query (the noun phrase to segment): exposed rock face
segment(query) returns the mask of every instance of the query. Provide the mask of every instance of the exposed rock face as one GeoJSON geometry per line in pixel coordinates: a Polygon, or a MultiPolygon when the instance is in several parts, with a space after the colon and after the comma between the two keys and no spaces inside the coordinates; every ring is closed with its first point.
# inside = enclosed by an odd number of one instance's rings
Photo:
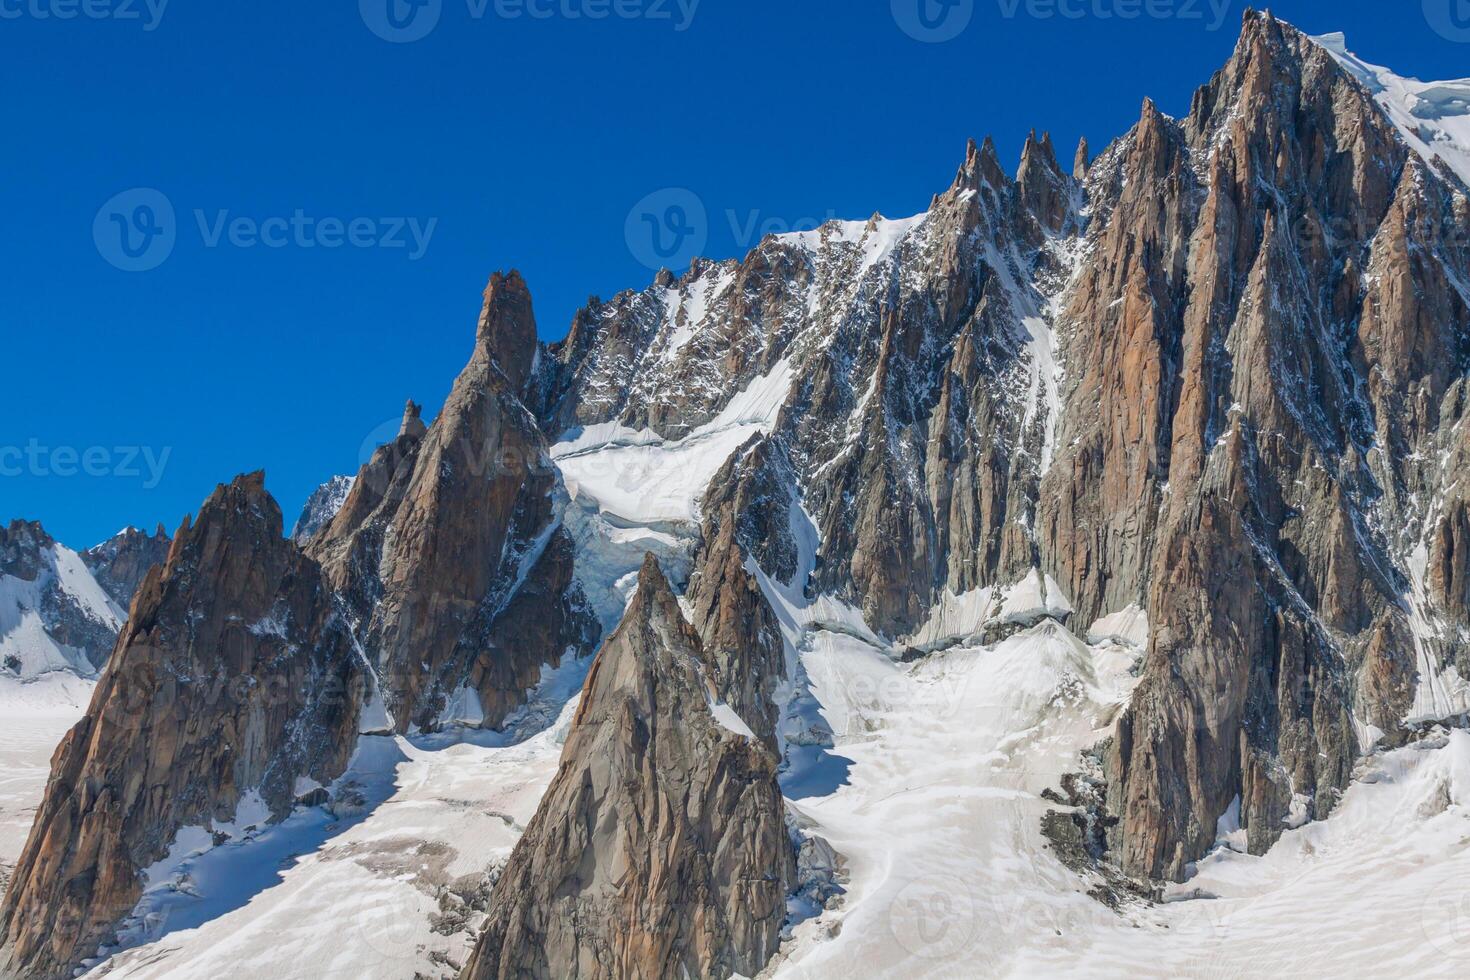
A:
{"type": "Polygon", "coordinates": [[[55,757],[51,781],[0,911],[0,968],[25,977],[70,976],[71,968],[105,941],[141,895],[140,871],[164,857],[179,828],[231,819],[245,794],[256,791],[277,819],[290,810],[297,776],[328,783],[344,770],[357,736],[357,717],[367,678],[320,568],[282,537],[282,515],[256,473],[219,487],[203,505],[196,522],[183,524],[163,566],[149,572],[87,714],[64,740],[55,757]]]}
{"type": "MultiPolygon", "coordinates": [[[[531,388],[547,431],[611,421],[676,439],[725,412],[739,392],[777,384],[786,397],[776,425],[821,536],[818,566],[808,587],[858,604],[871,626],[899,640],[912,634],[944,595],[1015,583],[1035,571],[1055,576],[1081,624],[1138,605],[1153,628],[1143,683],[1110,751],[1110,804],[1120,816],[1109,855],[1136,876],[1177,879],[1213,839],[1216,820],[1237,794],[1252,850],[1269,847],[1288,812],[1329,813],[1367,736],[1396,740],[1410,723],[1464,712],[1470,701],[1438,675],[1470,660],[1465,616],[1463,380],[1470,358],[1470,200],[1453,173],[1418,156],[1362,83],[1325,48],[1264,13],[1248,12],[1236,53],[1177,121],[1146,100],[1138,124],[1093,161],[1083,146],[1066,175],[1047,139],[1029,138],[1016,179],[1008,178],[989,141],[971,148],[954,184],[917,220],[832,223],[815,232],[766,238],[743,262],[706,263],[582,311],[566,343],[552,346],[531,388]]],[[[710,552],[723,528],[707,513],[710,552]]],[[[750,554],[772,547],[757,536],[741,545],[750,554]]]]}
{"type": "Polygon", "coordinates": [[[1092,466],[1102,487],[1126,480],[1136,510],[1107,537],[1080,538],[1070,528],[1107,528],[1114,506],[1070,491],[1043,526],[1083,608],[1098,610],[1092,570],[1123,570],[1126,583],[1145,560],[1152,642],[1142,685],[1113,745],[1111,803],[1122,819],[1113,839],[1125,871],[1177,880],[1213,840],[1216,819],[1238,794],[1253,852],[1270,846],[1294,801],[1316,817],[1331,811],[1359,748],[1352,716],[1392,733],[1410,710],[1416,681],[1415,641],[1403,611],[1412,539],[1422,519],[1409,498],[1433,481],[1411,458],[1434,437],[1448,376],[1443,364],[1465,365],[1466,298],[1440,284],[1446,268],[1464,269],[1464,249],[1446,250],[1430,237],[1419,242],[1433,261],[1409,262],[1410,247],[1392,244],[1452,217],[1446,194],[1407,151],[1364,91],[1323,49],[1266,15],[1250,15],[1233,61],[1197,94],[1190,116],[1177,126],[1149,111],[1121,148],[1092,169],[1129,178],[1117,204],[1136,216],[1098,239],[1115,256],[1098,270],[1132,279],[1119,313],[1111,291],[1076,293],[1068,316],[1098,355],[1078,363],[1119,364],[1141,345],[1154,369],[1084,380],[1108,403],[1131,406],[1137,435],[1100,427],[1119,413],[1074,414],[1062,442],[1083,447],[1068,462],[1092,466]],[[1427,207],[1441,216],[1414,233],[1398,214],[1427,207]],[[1385,353],[1420,346],[1439,351],[1434,364],[1385,353]],[[1163,165],[1139,181],[1120,155],[1163,165]],[[1153,501],[1159,521],[1137,520],[1136,504],[1153,501]],[[1417,296],[1439,306],[1430,329],[1417,296]]]}
{"type": "Polygon", "coordinates": [[[720,977],[757,974],[776,947],[796,869],[776,777],[776,755],[762,742],[722,727],[710,712],[709,662],[697,631],[685,621],[667,581],[650,555],[624,620],[596,657],[567,740],[560,770],[496,885],[483,934],[464,975],[469,980],[533,977],[541,978],[720,977]]]}
{"type": "Polygon", "coordinates": [[[790,526],[790,509],[798,502],[793,498],[794,474],[782,448],[776,440],[756,438],[740,450],[721,468],[704,497],[700,544],[694,560],[694,572],[686,594],[692,621],[699,632],[714,696],[734,710],[749,728],[773,747],[777,713],[773,698],[774,688],[786,675],[783,644],[779,625],[748,565],[751,559],[786,583],[797,574],[797,551],[790,526]]]}
{"type": "Polygon", "coordinates": [[[778,424],[822,537],[822,558],[813,587],[858,603],[874,627],[897,636],[915,629],[944,588],[961,591],[1020,578],[1037,563],[1030,525],[1039,473],[1052,454],[1055,381],[1047,293],[1065,284],[1066,244],[1052,229],[1077,227],[1078,186],[1059,171],[1047,140],[1030,144],[1024,187],[1006,177],[990,140],[971,147],[952,187],[921,218],[828,224],[817,232],[768,238],[742,262],[697,263],[678,281],[665,275],[647,293],[623,295],[580,313],[569,337],[544,358],[541,409],[547,430],[612,421],[675,438],[716,417],[738,390],[789,372],[787,408],[778,424]],[[1046,213],[1034,214],[1027,201],[1045,205],[1046,213]]]}
{"type": "Polygon", "coordinates": [[[385,701],[399,730],[435,727],[449,720],[497,726],[536,682],[543,667],[589,651],[598,630],[572,574],[571,542],[559,525],[564,496],[537,423],[522,402],[536,354],[535,325],[529,293],[518,272],[490,280],[472,358],[456,382],[439,418],[426,430],[410,401],[401,434],[366,464],[338,514],[307,546],[358,618],[363,644],[383,676],[385,701]]]}
{"type": "Polygon", "coordinates": [[[0,574],[33,582],[41,573],[46,564],[42,553],[55,544],[54,539],[47,533],[39,522],[18,520],[11,521],[8,527],[0,528],[0,574]]]}
{"type": "Polygon", "coordinates": [[[7,527],[0,527],[0,676],[30,680],[56,671],[69,671],[89,678],[106,662],[126,613],[126,603],[116,602],[90,572],[83,557],[55,541],[39,523],[15,520],[7,527]]]}
{"type": "Polygon", "coordinates": [[[127,610],[151,567],[164,563],[172,542],[163,525],[159,524],[151,536],[136,528],[129,527],[107,541],[81,553],[82,558],[98,583],[122,609],[127,610]]]}
{"type": "Polygon", "coordinates": [[[1016,180],[1022,207],[1037,219],[1043,229],[1052,234],[1061,233],[1074,215],[1076,202],[1072,199],[1074,183],[1065,178],[1059,166],[1049,134],[1044,134],[1038,141],[1033,130],[1025,143],[1016,180]]]}

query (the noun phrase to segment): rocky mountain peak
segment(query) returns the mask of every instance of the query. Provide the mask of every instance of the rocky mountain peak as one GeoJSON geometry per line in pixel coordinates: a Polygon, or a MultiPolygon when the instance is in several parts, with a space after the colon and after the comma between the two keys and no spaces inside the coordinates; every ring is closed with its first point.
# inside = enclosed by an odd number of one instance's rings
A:
{"type": "Polygon", "coordinates": [[[656,607],[669,619],[669,609],[678,607],[670,584],[656,556],[648,552],[639,569],[636,588],[630,610],[629,620],[646,625],[651,620],[656,607]]]}
{"type": "Polygon", "coordinates": [[[477,330],[475,352],[455,382],[439,416],[422,434],[411,423],[395,442],[380,448],[361,470],[339,513],[307,546],[358,618],[363,645],[383,675],[385,700],[400,730],[454,723],[496,726],[520,703],[545,665],[556,666],[568,651],[583,655],[595,632],[572,574],[570,538],[560,527],[557,477],[537,421],[521,398],[537,351],[530,292],[517,272],[492,277],[477,330]]]}
{"type": "Polygon", "coordinates": [[[477,352],[482,353],[497,365],[508,381],[512,391],[521,393],[529,379],[537,348],[537,333],[530,292],[519,271],[512,270],[508,273],[498,272],[493,274],[484,292],[484,303],[477,331],[477,352]]]}
{"type": "Polygon", "coordinates": [[[398,437],[402,438],[406,436],[420,439],[427,431],[427,427],[422,420],[422,406],[409,399],[406,403],[398,437]]]}
{"type": "Polygon", "coordinates": [[[1007,187],[1011,182],[1000,162],[993,138],[988,134],[978,146],[974,139],[968,140],[965,160],[957,174],[951,191],[976,191],[985,183],[996,189],[1007,187]]]}
{"type": "Polygon", "coordinates": [[[1016,180],[1021,180],[1020,174],[1025,172],[1030,167],[1040,167],[1049,172],[1061,175],[1050,133],[1045,131],[1039,140],[1033,127],[1029,132],[1023,146],[1020,169],[1016,180]]]}
{"type": "MultiPolygon", "coordinates": [[[[54,539],[39,522],[16,520],[0,528],[0,677],[30,681],[56,671],[90,677],[105,662],[112,648],[135,585],[96,575],[90,561],[54,539]]],[[[142,553],[130,558],[125,553],[118,574],[123,580],[147,570],[142,553]]],[[[148,549],[146,535],[134,531],[140,549],[148,549]]]]}
{"type": "Polygon", "coordinates": [[[216,529],[219,536],[215,541],[240,540],[262,541],[283,536],[283,517],[280,507],[266,488],[266,475],[264,469],[236,476],[229,484],[218,484],[198,512],[192,525],[180,530],[180,535],[188,534],[190,542],[200,541],[201,536],[208,536],[211,529],[216,529]]]}
{"type": "Polygon", "coordinates": [[[166,560],[171,544],[171,539],[161,522],[151,535],[130,526],[111,539],[82,553],[81,557],[99,584],[121,608],[127,609],[148,571],[166,560]]]}
{"type": "MultiPolygon", "coordinates": [[[[307,499],[292,531],[291,538],[304,549],[313,537],[331,522],[342,509],[356,484],[356,477],[340,475],[331,478],[316,489],[307,499]]],[[[407,443],[415,442],[423,436],[421,432],[416,433],[405,415],[404,425],[395,444],[401,440],[407,443]]]]}
{"type": "Polygon", "coordinates": [[[656,560],[649,555],[638,574],[637,586],[622,622],[597,655],[566,739],[560,769],[496,884],[484,929],[464,975],[467,980],[495,980],[520,976],[575,976],[595,980],[631,977],[757,975],[776,948],[796,870],[776,776],[776,757],[765,745],[716,718],[704,677],[704,653],[698,632],[685,620],[672,588],[656,560]]]}
{"type": "Polygon", "coordinates": [[[55,541],[38,521],[13,519],[7,527],[0,528],[0,573],[33,582],[40,573],[41,565],[38,557],[42,551],[54,545],[55,541]]]}
{"type": "Polygon", "coordinates": [[[106,942],[143,893],[143,871],[166,855],[181,827],[232,823],[245,797],[256,797],[275,820],[290,812],[297,778],[307,777],[325,786],[344,770],[357,739],[357,720],[366,684],[354,646],[319,567],[282,536],[281,513],[257,471],[218,487],[176,537],[166,563],[148,573],[116,649],[97,685],[90,710],[56,752],[52,778],[0,911],[0,971],[40,977],[64,976],[106,942]]]}
{"type": "MultiPolygon", "coordinates": [[[[1047,135],[1029,134],[1014,181],[999,165],[993,141],[970,142],[953,186],[922,216],[830,222],[813,231],[768,236],[742,260],[704,261],[579,311],[568,339],[538,358],[530,291],[514,271],[490,279],[472,357],[431,427],[410,401],[399,435],[344,485],[342,508],[298,550],[280,540],[280,519],[258,473],[219,489],[176,537],[164,568],[148,576],[93,711],[66,746],[0,929],[28,963],[65,968],[116,916],[180,819],[221,822],[250,790],[278,811],[286,797],[275,773],[331,776],[353,731],[352,708],[309,699],[304,718],[257,705],[200,712],[165,679],[196,654],[229,681],[376,674],[395,730],[502,726],[555,666],[593,651],[602,628],[581,589],[589,581],[610,629],[587,676],[553,780],[497,882],[468,977],[753,976],[768,968],[793,882],[778,774],[781,751],[831,744],[795,703],[819,700],[809,666],[842,672],[841,643],[857,643],[873,666],[952,670],[1041,625],[1066,643],[1073,682],[1118,658],[1130,686],[1051,765],[1110,723],[1112,737],[1089,748],[1089,856],[1153,884],[1190,875],[1230,817],[1258,855],[1285,830],[1337,807],[1361,757],[1470,713],[1470,429],[1469,201],[1446,172],[1419,161],[1360,75],[1288,26],[1250,10],[1234,56],[1175,121],[1145,99],[1136,125],[1093,160],[1084,138],[1067,175],[1047,135]],[[134,667],[170,694],[143,714],[147,739],[129,730],[113,690],[134,667]],[[1096,658],[1089,624],[1127,644],[1096,658]],[[282,734],[307,728],[309,749],[282,734]]],[[[912,708],[853,702],[850,737],[897,746],[912,708]]],[[[882,781],[865,751],[853,782],[882,781]]],[[[1037,725],[1054,750],[1072,736],[1037,725]]]]}
{"type": "Polygon", "coordinates": [[[1016,179],[1020,201],[1025,210],[1038,221],[1047,232],[1055,234],[1062,230],[1071,212],[1072,193],[1070,179],[1064,175],[1057,161],[1049,133],[1038,140],[1033,129],[1025,143],[1016,179]]]}

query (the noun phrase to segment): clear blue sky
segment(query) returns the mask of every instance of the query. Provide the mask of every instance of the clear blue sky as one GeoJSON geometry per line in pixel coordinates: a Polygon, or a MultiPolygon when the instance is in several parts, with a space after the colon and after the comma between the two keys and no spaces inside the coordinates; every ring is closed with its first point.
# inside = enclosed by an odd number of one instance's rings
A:
{"type": "MultiPolygon", "coordinates": [[[[70,545],[84,548],[127,524],[175,526],[221,479],[262,467],[290,522],[310,489],[332,473],[356,471],[363,444],[412,397],[435,412],[469,353],[481,289],[494,268],[520,267],[532,287],[543,337],[559,338],[586,296],[646,285],[653,275],[625,234],[630,208],[663,188],[689,188],[706,212],[707,254],[739,255],[764,231],[826,218],[916,214],[952,177],[968,137],[993,133],[1004,160],[1014,164],[1028,128],[1050,129],[1065,159],[1084,133],[1097,150],[1132,124],[1145,94],[1176,116],[1233,48],[1244,4],[1230,4],[1215,31],[1217,0],[1148,0],[1158,9],[1195,15],[1122,19],[1130,0],[1063,0],[1080,18],[1042,17],[1056,0],[958,0],[967,26],[951,40],[926,44],[913,0],[700,0],[617,0],[418,0],[389,20],[386,0],[171,0],[157,17],[158,0],[0,0],[0,84],[5,92],[0,187],[8,233],[0,239],[1,518],[35,517],[70,545]],[[172,252],[150,272],[116,267],[153,261],[168,241],[158,197],[174,210],[172,252]],[[419,40],[392,44],[373,32],[417,34],[438,14],[432,31],[419,40]],[[395,220],[416,218],[425,249],[395,220]],[[136,187],[158,195],[103,204],[136,187]],[[140,259],[121,252],[124,231],[140,259]],[[359,247],[388,239],[404,247],[359,247]]],[[[1443,30],[1437,34],[1415,0],[1286,0],[1272,9],[1312,33],[1341,28],[1361,57],[1427,78],[1470,75],[1470,32],[1470,0],[1428,0],[1443,30]]],[[[935,32],[954,26],[937,0],[926,0],[935,32]]]]}

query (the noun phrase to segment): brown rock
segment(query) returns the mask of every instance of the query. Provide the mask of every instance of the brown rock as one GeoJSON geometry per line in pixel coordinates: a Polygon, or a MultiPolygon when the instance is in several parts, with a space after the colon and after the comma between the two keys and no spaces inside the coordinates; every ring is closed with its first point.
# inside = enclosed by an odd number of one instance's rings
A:
{"type": "Polygon", "coordinates": [[[327,784],[344,770],[357,737],[357,716],[368,681],[318,566],[282,537],[282,516],[258,472],[219,487],[202,506],[196,523],[184,522],[164,564],[149,572],[86,715],[64,739],[54,758],[51,781],[0,911],[0,973],[30,978],[68,976],[79,960],[92,954],[141,897],[140,871],[164,857],[178,829],[232,818],[244,793],[258,790],[276,819],[290,812],[295,779],[305,775],[327,784]]]}
{"type": "Polygon", "coordinates": [[[98,583],[122,609],[128,610],[133,598],[149,570],[166,559],[172,541],[163,526],[159,524],[151,536],[140,530],[129,527],[111,539],[80,554],[82,558],[98,583]]]}
{"type": "Polygon", "coordinates": [[[590,649],[598,629],[571,574],[571,546],[557,515],[559,483],[537,423],[521,400],[535,354],[535,323],[526,283],[515,272],[490,279],[473,354],[433,425],[424,431],[411,402],[398,440],[380,449],[363,469],[339,515],[308,546],[359,618],[362,643],[382,675],[385,701],[399,731],[436,728],[450,699],[466,686],[474,693],[485,727],[495,727],[521,702],[546,665],[555,666],[569,649],[579,655],[590,649]]]}
{"type": "Polygon", "coordinates": [[[651,555],[640,574],[638,590],[623,621],[596,657],[565,746],[560,770],[495,887],[484,929],[463,976],[468,980],[515,978],[622,978],[755,976],[775,950],[796,868],[776,775],[776,757],[762,742],[723,728],[710,713],[706,655],[697,632],[684,619],[668,584],[651,555]]]}

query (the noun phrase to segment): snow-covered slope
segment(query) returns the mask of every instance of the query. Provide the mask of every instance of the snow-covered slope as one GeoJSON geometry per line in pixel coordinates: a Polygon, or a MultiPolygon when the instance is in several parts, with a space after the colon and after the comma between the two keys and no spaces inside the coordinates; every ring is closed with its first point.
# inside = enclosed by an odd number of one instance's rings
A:
{"type": "Polygon", "coordinates": [[[38,523],[16,521],[0,528],[0,888],[24,845],[49,775],[52,755],[64,734],[82,715],[92,695],[95,677],[110,651],[127,613],[96,578],[83,556],[52,539],[38,523]]]}
{"type": "Polygon", "coordinates": [[[1470,187],[1470,78],[1427,82],[1399,75],[1387,68],[1367,63],[1348,49],[1345,33],[1335,32],[1312,38],[1333,55],[1337,62],[1364,84],[1413,149],[1431,163],[1436,159],[1442,160],[1466,185],[1470,187]]]}
{"type": "Polygon", "coordinates": [[[487,732],[414,737],[365,736],[350,768],[332,789],[353,786],[361,804],[355,809],[302,808],[284,822],[266,829],[237,818],[232,841],[213,848],[202,831],[176,846],[172,857],[150,871],[150,885],[125,932],[130,947],[107,960],[88,976],[155,980],[340,978],[454,977],[468,952],[479,916],[473,905],[483,902],[492,880],[487,873],[507,858],[554,774],[575,703],[563,683],[558,689],[553,723],[525,742],[487,732]]]}
{"type": "Polygon", "coordinates": [[[70,671],[81,677],[95,676],[127,614],[98,583],[79,554],[50,538],[38,525],[16,522],[4,533],[4,566],[0,573],[0,683],[31,680],[54,671],[70,671]]]}
{"type": "Polygon", "coordinates": [[[0,679],[0,879],[5,879],[24,845],[50,772],[50,760],[65,732],[83,715],[95,684],[69,671],[56,671],[27,682],[0,679]]]}

